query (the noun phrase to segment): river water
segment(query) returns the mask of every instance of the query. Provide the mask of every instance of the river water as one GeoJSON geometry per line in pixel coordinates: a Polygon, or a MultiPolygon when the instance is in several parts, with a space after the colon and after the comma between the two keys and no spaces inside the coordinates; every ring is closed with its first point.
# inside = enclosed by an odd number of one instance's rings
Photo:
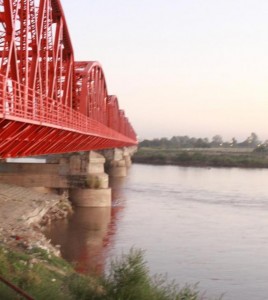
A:
{"type": "Polygon", "coordinates": [[[198,282],[199,290],[206,291],[207,297],[215,297],[224,294],[223,300],[263,300],[268,298],[268,190],[267,186],[268,176],[268,169],[204,168],[140,165],[135,164],[130,169],[127,178],[112,182],[113,192],[113,208],[99,208],[77,209],[71,220],[54,223],[46,235],[51,238],[53,243],[61,245],[62,254],[66,259],[75,263],[77,269],[82,272],[103,272],[112,257],[128,251],[132,246],[145,250],[145,257],[152,273],[167,273],[168,277],[183,285],[187,283],[194,284],[198,282]]]}

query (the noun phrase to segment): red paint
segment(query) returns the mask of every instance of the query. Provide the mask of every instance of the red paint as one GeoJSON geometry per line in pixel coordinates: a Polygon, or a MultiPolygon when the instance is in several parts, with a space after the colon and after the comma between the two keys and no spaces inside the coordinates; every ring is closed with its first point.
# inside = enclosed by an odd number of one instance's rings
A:
{"type": "Polygon", "coordinates": [[[80,151],[128,146],[137,144],[136,134],[123,111],[119,109],[117,97],[108,95],[104,74],[99,62],[75,62],[72,45],[63,11],[59,0],[1,0],[0,8],[3,13],[0,14],[0,157],[14,157],[80,151]]]}

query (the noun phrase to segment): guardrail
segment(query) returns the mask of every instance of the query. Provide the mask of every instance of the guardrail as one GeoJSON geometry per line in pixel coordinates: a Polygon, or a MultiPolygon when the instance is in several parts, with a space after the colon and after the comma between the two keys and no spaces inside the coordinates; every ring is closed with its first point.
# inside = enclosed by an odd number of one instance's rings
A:
{"type": "Polygon", "coordinates": [[[39,93],[0,74],[0,117],[25,122],[36,124],[37,123],[45,126],[67,128],[72,131],[78,131],[82,133],[105,137],[117,140],[126,141],[133,144],[137,144],[135,133],[122,126],[116,131],[95,120],[90,118],[75,110],[51,98],[44,96],[39,93]]]}

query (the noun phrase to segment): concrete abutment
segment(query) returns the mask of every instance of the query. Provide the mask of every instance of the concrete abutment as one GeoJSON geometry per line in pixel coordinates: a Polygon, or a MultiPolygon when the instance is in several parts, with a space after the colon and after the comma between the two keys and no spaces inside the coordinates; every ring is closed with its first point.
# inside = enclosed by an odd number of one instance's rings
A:
{"type": "Polygon", "coordinates": [[[136,147],[129,148],[104,150],[97,152],[93,151],[51,156],[46,157],[46,163],[13,162],[3,161],[0,162],[0,182],[26,187],[55,189],[63,191],[68,191],[69,197],[74,206],[91,207],[107,207],[111,206],[111,189],[109,186],[109,177],[126,177],[127,171],[131,164],[131,156],[135,151],[136,147]]]}

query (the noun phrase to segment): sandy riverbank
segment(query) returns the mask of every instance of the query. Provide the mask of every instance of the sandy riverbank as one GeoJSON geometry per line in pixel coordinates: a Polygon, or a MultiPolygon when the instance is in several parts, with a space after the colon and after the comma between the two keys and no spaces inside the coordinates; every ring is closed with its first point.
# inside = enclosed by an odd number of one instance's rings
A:
{"type": "Polygon", "coordinates": [[[37,247],[45,249],[54,254],[59,255],[60,253],[58,249],[51,245],[50,241],[46,239],[42,232],[43,227],[52,219],[66,217],[71,210],[71,205],[70,205],[66,195],[57,195],[50,192],[38,191],[31,188],[26,188],[13,185],[9,185],[0,183],[0,244],[5,245],[14,249],[19,248],[26,250],[37,247]]]}

